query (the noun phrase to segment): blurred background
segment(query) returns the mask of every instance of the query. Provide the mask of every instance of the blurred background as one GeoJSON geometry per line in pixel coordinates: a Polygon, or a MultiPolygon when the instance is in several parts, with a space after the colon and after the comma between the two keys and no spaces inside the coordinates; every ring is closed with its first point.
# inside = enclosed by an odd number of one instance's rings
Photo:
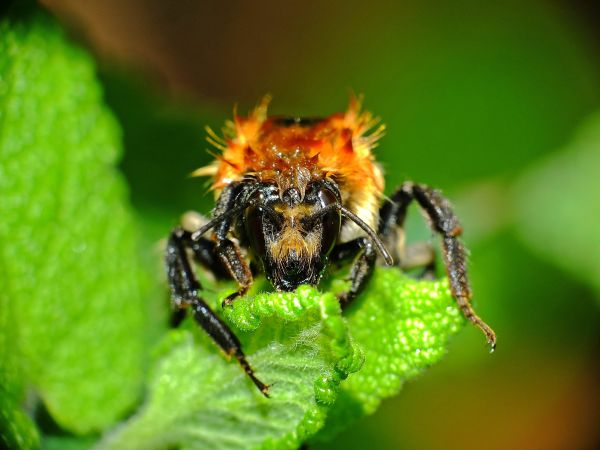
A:
{"type": "MultiPolygon", "coordinates": [[[[594,2],[558,0],[486,2],[466,0],[428,2],[412,1],[248,2],[132,0],[43,0],[43,5],[57,16],[73,37],[96,54],[107,101],[121,122],[126,152],[122,165],[149,249],[165,236],[185,209],[209,210],[213,201],[204,181],[187,175],[209,160],[203,129],[206,124],[218,130],[237,103],[243,113],[267,93],[273,94],[272,113],[290,115],[326,115],[346,108],[349,91],[365,94],[365,107],[381,117],[389,128],[376,153],[386,170],[387,192],[408,178],[439,187],[453,200],[464,224],[477,310],[496,330],[499,340],[497,352],[490,356],[480,333],[469,326],[452,343],[448,357],[417,380],[406,385],[398,397],[385,401],[380,410],[340,436],[335,443],[318,448],[435,450],[450,449],[595,449],[600,445],[600,313],[600,117],[594,113],[600,108],[600,11],[594,2]]],[[[415,210],[409,226],[411,240],[434,240],[415,210]]]]}

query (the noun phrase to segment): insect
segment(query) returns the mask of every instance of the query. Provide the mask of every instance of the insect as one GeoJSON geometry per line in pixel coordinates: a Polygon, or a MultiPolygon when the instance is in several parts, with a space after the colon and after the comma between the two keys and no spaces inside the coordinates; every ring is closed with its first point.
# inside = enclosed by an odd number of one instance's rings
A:
{"type": "Polygon", "coordinates": [[[431,228],[440,235],[443,258],[452,293],[465,317],[482,330],[493,350],[496,340],[494,331],[476,315],[470,303],[471,295],[466,266],[466,252],[459,238],[462,229],[449,203],[438,191],[424,185],[407,182],[385,199],[383,173],[372,152],[384,129],[370,113],[361,111],[360,101],[352,97],[347,111],[322,118],[303,118],[267,116],[267,107],[270,99],[266,97],[247,117],[235,116],[225,127],[223,139],[208,128],[208,140],[221,151],[213,163],[196,171],[195,175],[212,177],[212,187],[218,197],[211,218],[193,231],[175,227],[168,240],[166,259],[167,275],[175,307],[181,310],[190,309],[196,321],[226,354],[235,357],[258,389],[268,398],[269,386],[258,379],[234,333],[211,309],[202,297],[202,287],[194,274],[193,262],[199,263],[219,276],[232,278],[240,287],[222,302],[225,308],[247,292],[253,282],[254,274],[244,252],[253,264],[254,271],[262,271],[277,291],[293,291],[301,284],[318,285],[326,265],[350,262],[349,289],[338,296],[342,309],[350,304],[365,287],[378,260],[386,264],[407,268],[421,265],[432,267],[435,255],[430,251],[404,249],[403,227],[408,205],[415,200],[428,218],[431,228]]]}

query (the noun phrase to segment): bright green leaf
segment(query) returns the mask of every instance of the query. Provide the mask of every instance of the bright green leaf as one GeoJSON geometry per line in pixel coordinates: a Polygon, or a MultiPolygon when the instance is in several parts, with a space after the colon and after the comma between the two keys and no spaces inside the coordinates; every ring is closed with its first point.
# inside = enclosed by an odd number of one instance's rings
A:
{"type": "Polygon", "coordinates": [[[76,433],[85,433],[106,427],[133,407],[141,392],[148,324],[146,314],[148,298],[137,248],[137,233],[125,200],[127,195],[122,178],[113,167],[120,153],[120,134],[117,124],[103,104],[92,61],[84,52],[68,43],[59,28],[45,15],[35,12],[4,18],[0,24],[0,203],[0,267],[2,294],[10,303],[10,322],[15,325],[14,341],[1,351],[17,352],[25,384],[40,396],[53,418],[62,426],[76,433]]]}
{"type": "MultiPolygon", "coordinates": [[[[21,372],[18,365],[17,354],[14,350],[15,334],[15,328],[12,319],[11,306],[8,301],[8,297],[0,292],[0,418],[0,448],[27,450],[37,448],[39,443],[38,432],[30,419],[20,407],[24,397],[24,389],[21,372]]],[[[0,287],[5,285],[3,278],[0,274],[0,287]]]]}
{"type": "MultiPolygon", "coordinates": [[[[149,388],[150,398],[133,419],[107,437],[97,449],[108,450],[121,448],[158,449],[174,448],[195,449],[295,448],[321,429],[328,414],[334,413],[327,423],[326,435],[330,435],[347,426],[350,420],[374,411],[382,399],[398,392],[403,381],[416,375],[443,356],[448,337],[459,330],[464,320],[449,293],[446,282],[420,282],[412,280],[395,270],[378,269],[366,292],[343,319],[336,299],[331,293],[319,294],[315,288],[302,287],[295,293],[262,294],[237,300],[232,309],[225,310],[224,316],[241,338],[250,360],[262,380],[273,385],[270,399],[264,399],[242,372],[235,362],[227,363],[211,341],[191,322],[192,330],[175,330],[161,347],[149,388]]],[[[215,308],[220,311],[218,297],[207,291],[215,308]]]]}
{"type": "Polygon", "coordinates": [[[337,300],[332,294],[319,294],[316,289],[304,286],[295,293],[262,294],[237,300],[225,315],[234,326],[259,377],[265,382],[271,384],[270,399],[264,398],[245,375],[236,362],[228,363],[205,334],[192,323],[193,332],[175,329],[162,345],[160,359],[151,376],[148,400],[136,416],[101,443],[98,449],[153,449],[172,448],[193,449],[294,448],[323,426],[328,406],[335,400],[339,383],[350,372],[358,370],[362,362],[362,355],[351,346],[337,300]]]}
{"type": "Polygon", "coordinates": [[[61,435],[55,436],[48,436],[44,438],[41,444],[41,450],[89,450],[94,444],[96,437],[92,436],[77,437],[61,435]]]}
{"type": "Polygon", "coordinates": [[[404,275],[396,269],[381,269],[376,271],[365,292],[346,313],[348,325],[355,344],[364,350],[365,364],[358,373],[353,374],[343,383],[339,399],[330,412],[326,427],[318,438],[329,438],[358,418],[375,411],[383,399],[397,394],[405,381],[414,378],[445,355],[449,338],[461,329],[465,321],[449,290],[446,280],[434,281],[418,281],[404,275]]]}

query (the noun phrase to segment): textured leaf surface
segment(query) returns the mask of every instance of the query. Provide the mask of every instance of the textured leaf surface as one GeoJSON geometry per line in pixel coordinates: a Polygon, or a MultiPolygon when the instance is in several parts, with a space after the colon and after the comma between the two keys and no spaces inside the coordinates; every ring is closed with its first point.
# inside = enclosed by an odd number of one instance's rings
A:
{"type": "Polygon", "coordinates": [[[191,330],[176,330],[163,342],[160,359],[151,377],[149,398],[138,414],[99,445],[98,449],[153,449],[174,448],[195,449],[296,448],[323,425],[328,407],[335,400],[339,382],[362,364],[362,355],[351,346],[337,300],[332,294],[321,294],[313,287],[302,287],[295,293],[262,294],[237,300],[232,308],[224,314],[237,330],[251,362],[262,380],[272,385],[269,399],[265,399],[246,377],[236,362],[228,363],[206,336],[191,322],[191,330]]]}
{"type": "Polygon", "coordinates": [[[600,114],[596,114],[585,123],[571,142],[563,149],[532,169],[518,184],[514,192],[515,202],[518,207],[519,229],[526,242],[538,252],[574,276],[583,280],[600,291],[600,228],[596,219],[600,214],[600,114]]]}
{"type": "Polygon", "coordinates": [[[365,363],[359,372],[351,375],[343,384],[338,400],[330,412],[326,427],[318,438],[329,438],[361,416],[373,413],[383,399],[397,394],[405,381],[415,377],[440,359],[445,354],[449,338],[461,329],[465,320],[450,293],[446,280],[434,281],[419,281],[408,277],[396,269],[381,268],[377,270],[363,295],[348,310],[345,315],[354,343],[364,351],[365,363]]]}
{"type": "MultiPolygon", "coordinates": [[[[17,354],[14,350],[15,334],[15,328],[12,319],[11,306],[6,295],[0,292],[0,448],[14,448],[26,450],[38,447],[39,441],[37,430],[32,422],[20,407],[24,397],[23,393],[24,388],[17,358],[17,354]]],[[[4,280],[0,274],[0,286],[4,286],[4,280]]]]}
{"type": "Polygon", "coordinates": [[[103,105],[92,62],[86,54],[70,45],[53,22],[41,14],[33,13],[3,20],[0,24],[0,209],[0,273],[3,297],[11,304],[9,321],[15,326],[12,341],[1,352],[15,352],[25,381],[41,397],[53,418],[63,427],[78,433],[102,429],[129,410],[139,396],[142,380],[146,331],[142,273],[136,247],[136,230],[124,201],[126,194],[123,181],[113,166],[119,154],[119,131],[112,117],[103,105]]]}
{"type": "MultiPolygon", "coordinates": [[[[448,337],[459,330],[464,321],[449,293],[445,282],[417,282],[395,270],[379,269],[365,294],[344,319],[332,293],[320,294],[315,288],[303,287],[296,293],[263,294],[238,300],[233,309],[225,310],[224,314],[243,341],[251,362],[264,382],[273,383],[271,399],[264,399],[242,373],[236,363],[227,363],[203,333],[198,333],[193,322],[189,331],[177,329],[163,345],[149,387],[149,399],[136,416],[106,439],[98,449],[138,448],[157,449],[177,447],[189,449],[295,448],[320,430],[330,414],[323,436],[329,436],[342,429],[353,419],[374,411],[381,400],[398,392],[403,381],[416,375],[443,356],[448,337]]],[[[217,295],[212,301],[219,311],[217,295]]]]}

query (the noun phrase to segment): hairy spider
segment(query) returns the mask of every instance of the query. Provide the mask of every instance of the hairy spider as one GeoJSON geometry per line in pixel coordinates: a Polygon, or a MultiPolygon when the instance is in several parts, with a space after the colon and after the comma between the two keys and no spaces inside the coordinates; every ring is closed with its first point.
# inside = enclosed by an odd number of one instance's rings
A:
{"type": "Polygon", "coordinates": [[[422,266],[431,272],[435,255],[427,245],[405,248],[403,230],[407,208],[414,199],[424,211],[433,230],[441,235],[443,257],[453,296],[466,318],[482,330],[493,350],[496,340],[493,330],[476,315],[470,303],[471,293],[467,275],[465,250],[459,238],[462,228],[449,203],[438,191],[424,185],[406,182],[388,198],[383,197],[384,183],[381,167],[374,160],[372,150],[385,129],[382,125],[368,133],[378,122],[371,114],[360,110],[360,102],[353,98],[347,111],[324,118],[267,117],[269,98],[265,98],[247,118],[234,115],[234,120],[226,124],[223,139],[208,129],[209,141],[222,152],[212,164],[196,171],[195,175],[211,176],[217,200],[211,219],[194,230],[177,227],[170,233],[166,256],[167,273],[174,305],[180,311],[191,308],[195,319],[225,353],[235,357],[259,390],[267,397],[269,386],[258,379],[243,353],[240,342],[231,330],[210,308],[202,298],[202,288],[194,273],[189,251],[196,262],[208,268],[219,277],[231,277],[240,287],[222,302],[225,307],[247,292],[253,281],[253,273],[241,250],[246,249],[257,270],[262,270],[277,291],[293,291],[301,284],[318,285],[327,264],[352,260],[349,277],[350,288],[338,297],[343,309],[362,291],[372,274],[379,255],[383,262],[405,269],[422,266]]]}

